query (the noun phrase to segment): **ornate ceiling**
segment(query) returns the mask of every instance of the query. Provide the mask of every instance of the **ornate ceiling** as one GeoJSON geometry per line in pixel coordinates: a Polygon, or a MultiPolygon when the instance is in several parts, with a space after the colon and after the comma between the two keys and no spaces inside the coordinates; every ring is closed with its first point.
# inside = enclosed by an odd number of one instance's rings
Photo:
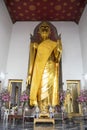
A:
{"type": "Polygon", "coordinates": [[[87,2],[87,0],[4,0],[5,3],[11,18],[13,23],[15,23],[17,21],[46,21],[44,20],[49,21],[73,21],[77,23],[78,23],[82,14],[84,9],[87,2]]]}

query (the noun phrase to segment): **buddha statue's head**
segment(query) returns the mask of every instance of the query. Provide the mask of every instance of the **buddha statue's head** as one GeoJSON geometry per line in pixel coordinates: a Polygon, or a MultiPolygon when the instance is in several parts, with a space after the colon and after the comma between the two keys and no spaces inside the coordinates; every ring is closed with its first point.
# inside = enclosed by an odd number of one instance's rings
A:
{"type": "Polygon", "coordinates": [[[50,30],[51,32],[50,27],[47,22],[42,22],[40,26],[39,27],[39,32],[38,32],[41,36],[42,39],[45,40],[49,38],[50,32],[50,30]]]}

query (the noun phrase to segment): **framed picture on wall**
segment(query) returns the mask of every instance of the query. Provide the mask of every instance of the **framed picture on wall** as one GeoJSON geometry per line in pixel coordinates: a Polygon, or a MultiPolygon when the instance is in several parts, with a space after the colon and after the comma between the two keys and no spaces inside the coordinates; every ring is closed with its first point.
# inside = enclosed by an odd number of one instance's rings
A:
{"type": "Polygon", "coordinates": [[[9,79],[8,82],[8,90],[10,94],[11,99],[9,103],[9,107],[11,105],[15,106],[15,105],[19,106],[20,104],[20,97],[22,89],[22,84],[23,80],[21,79],[9,79]]]}
{"type": "Polygon", "coordinates": [[[66,100],[65,98],[66,102],[65,100],[66,104],[65,106],[67,113],[73,113],[76,114],[74,113],[79,114],[81,113],[81,107],[77,101],[78,96],[80,93],[80,80],[66,80],[67,89],[66,96],[66,100]]]}

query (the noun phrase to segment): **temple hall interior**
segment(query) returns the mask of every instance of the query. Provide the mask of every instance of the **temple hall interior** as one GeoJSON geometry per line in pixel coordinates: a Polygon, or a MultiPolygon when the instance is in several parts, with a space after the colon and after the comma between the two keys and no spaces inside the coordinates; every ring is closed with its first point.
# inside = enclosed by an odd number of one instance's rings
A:
{"type": "Polygon", "coordinates": [[[23,0],[0,0],[0,130],[58,130],[87,130],[87,0],[23,0]]]}

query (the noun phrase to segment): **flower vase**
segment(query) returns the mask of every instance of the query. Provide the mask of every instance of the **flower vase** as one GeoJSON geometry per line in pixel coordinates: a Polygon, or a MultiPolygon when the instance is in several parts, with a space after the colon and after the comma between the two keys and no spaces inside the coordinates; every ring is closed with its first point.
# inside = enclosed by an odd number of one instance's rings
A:
{"type": "Polygon", "coordinates": [[[9,108],[9,102],[4,102],[4,104],[5,108],[9,108]]]}
{"type": "Polygon", "coordinates": [[[86,102],[83,102],[82,105],[82,111],[83,115],[86,115],[87,113],[87,107],[86,102]]]}
{"type": "Polygon", "coordinates": [[[26,111],[29,107],[27,100],[24,104],[24,109],[26,109],[26,111]]]}
{"type": "Polygon", "coordinates": [[[25,106],[24,105],[24,102],[21,102],[21,107],[25,106]]]}

